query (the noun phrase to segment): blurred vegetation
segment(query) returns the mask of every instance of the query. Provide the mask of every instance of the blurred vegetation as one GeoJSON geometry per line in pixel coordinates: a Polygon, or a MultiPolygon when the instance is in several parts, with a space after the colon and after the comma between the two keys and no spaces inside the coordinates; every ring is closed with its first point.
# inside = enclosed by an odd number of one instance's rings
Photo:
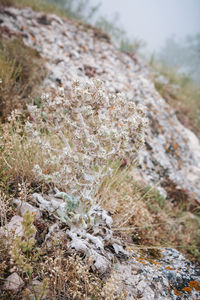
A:
{"type": "Polygon", "coordinates": [[[193,35],[188,35],[185,39],[181,40],[176,39],[173,37],[167,39],[164,46],[160,51],[157,56],[158,60],[162,62],[166,66],[169,68],[175,68],[178,74],[182,74],[189,78],[198,83],[200,82],[200,33],[193,35]]]}
{"type": "Polygon", "coordinates": [[[169,104],[175,108],[176,114],[182,124],[187,127],[191,129],[200,139],[200,85],[189,75],[184,74],[179,72],[179,69],[176,67],[168,66],[162,61],[158,61],[152,56],[150,64],[154,71],[154,79],[155,87],[161,95],[169,104]]]}
{"type": "Polygon", "coordinates": [[[122,39],[120,43],[120,51],[125,52],[130,52],[139,53],[141,49],[145,47],[146,45],[146,43],[141,39],[137,39],[135,38],[134,40],[130,40],[130,39],[126,37],[122,39]]]}
{"type": "Polygon", "coordinates": [[[200,32],[199,34],[187,36],[184,40],[177,40],[173,37],[167,39],[164,46],[156,56],[157,57],[151,56],[150,64],[156,72],[154,79],[156,88],[166,101],[175,108],[178,117],[182,124],[194,131],[200,139],[200,65],[200,32]],[[161,74],[162,78],[158,75],[161,74]]]}
{"type": "Polygon", "coordinates": [[[89,23],[94,16],[97,11],[98,11],[100,4],[94,5],[96,6],[91,6],[90,1],[91,0],[46,0],[47,2],[51,4],[51,3],[60,9],[67,17],[79,20],[84,22],[89,23]]]}
{"type": "Polygon", "coordinates": [[[109,20],[106,17],[102,16],[98,17],[98,18],[95,22],[95,26],[101,29],[105,32],[118,44],[119,44],[121,39],[123,39],[126,34],[123,28],[120,26],[119,21],[119,15],[117,14],[115,14],[113,18],[109,20]]]}

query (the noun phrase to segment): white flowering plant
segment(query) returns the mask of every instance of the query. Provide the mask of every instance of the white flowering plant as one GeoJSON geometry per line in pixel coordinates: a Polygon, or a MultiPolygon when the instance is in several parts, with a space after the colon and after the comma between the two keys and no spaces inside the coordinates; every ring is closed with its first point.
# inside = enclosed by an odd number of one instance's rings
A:
{"type": "Polygon", "coordinates": [[[81,84],[78,81],[73,83],[71,96],[65,97],[64,89],[60,88],[58,94],[54,97],[48,94],[42,95],[40,108],[35,105],[28,106],[30,117],[25,126],[26,133],[31,136],[40,147],[42,156],[46,158],[45,164],[52,166],[53,172],[45,174],[39,164],[35,165],[34,171],[39,178],[52,182],[71,194],[76,193],[82,194],[83,198],[89,198],[92,192],[94,192],[105,176],[112,175],[113,170],[109,162],[115,160],[121,160],[125,158],[131,160],[135,157],[135,153],[140,149],[143,144],[146,121],[143,106],[136,107],[133,99],[129,100],[125,99],[120,95],[110,95],[106,94],[102,87],[102,83],[98,80],[81,84]]]}

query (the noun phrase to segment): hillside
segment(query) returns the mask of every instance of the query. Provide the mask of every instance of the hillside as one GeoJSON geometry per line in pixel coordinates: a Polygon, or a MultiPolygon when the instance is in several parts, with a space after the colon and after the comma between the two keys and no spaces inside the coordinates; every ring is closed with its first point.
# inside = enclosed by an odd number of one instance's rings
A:
{"type": "MultiPolygon", "coordinates": [[[[150,70],[134,53],[121,53],[110,41],[109,37],[98,29],[75,21],[33,11],[29,8],[22,9],[0,7],[0,32],[2,46],[13,39],[23,44],[29,54],[35,51],[30,60],[39,79],[32,76],[28,88],[25,84],[21,93],[13,96],[18,78],[9,95],[10,106],[2,101],[1,145],[1,229],[0,234],[5,246],[0,246],[2,257],[0,261],[0,293],[2,299],[26,299],[25,294],[34,299],[198,299],[200,286],[199,279],[200,272],[197,266],[199,254],[200,156],[200,144],[196,135],[179,122],[174,111],[155,89],[150,70]]],[[[3,77],[2,84],[7,80],[3,77]]]]}

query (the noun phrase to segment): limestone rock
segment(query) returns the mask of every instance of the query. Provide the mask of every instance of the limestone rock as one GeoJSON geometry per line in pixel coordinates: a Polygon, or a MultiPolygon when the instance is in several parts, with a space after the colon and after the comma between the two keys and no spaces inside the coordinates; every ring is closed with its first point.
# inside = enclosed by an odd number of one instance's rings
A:
{"type": "Polygon", "coordinates": [[[21,236],[23,235],[23,231],[22,224],[23,219],[22,217],[15,215],[17,216],[12,217],[11,221],[9,222],[7,226],[4,226],[4,227],[0,229],[0,236],[5,235],[7,237],[12,237],[21,236]]]}
{"type": "Polygon", "coordinates": [[[24,283],[20,276],[15,272],[16,273],[13,273],[9,276],[7,278],[5,283],[3,287],[3,289],[8,290],[15,292],[19,291],[22,287],[23,287],[24,283]]]}
{"type": "Polygon", "coordinates": [[[200,283],[199,281],[200,271],[179,252],[171,248],[166,249],[161,249],[162,258],[158,259],[150,260],[146,257],[133,256],[131,260],[123,263],[117,263],[115,266],[115,275],[119,278],[118,291],[125,290],[127,295],[127,299],[132,299],[137,298],[145,300],[160,299],[158,300],[175,299],[198,299],[199,295],[200,283]]]}
{"type": "Polygon", "coordinates": [[[15,199],[14,202],[16,204],[20,211],[21,216],[23,216],[25,212],[29,211],[30,212],[34,214],[36,219],[40,219],[41,218],[41,214],[40,210],[27,202],[22,202],[21,200],[17,199],[15,199]]]}

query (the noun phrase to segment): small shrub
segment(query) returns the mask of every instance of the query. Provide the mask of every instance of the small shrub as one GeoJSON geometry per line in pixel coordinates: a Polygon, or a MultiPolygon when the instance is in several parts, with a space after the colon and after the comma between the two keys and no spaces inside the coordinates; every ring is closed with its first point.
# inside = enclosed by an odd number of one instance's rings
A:
{"type": "Polygon", "coordinates": [[[40,148],[40,155],[45,157],[44,165],[35,164],[34,171],[38,179],[48,182],[52,182],[60,188],[65,190],[69,194],[73,193],[79,197],[89,199],[91,192],[94,194],[96,189],[105,176],[111,176],[113,169],[109,162],[113,160],[122,160],[126,158],[131,161],[136,157],[137,152],[143,144],[146,121],[144,114],[143,107],[135,106],[133,99],[125,99],[121,96],[110,96],[105,93],[99,81],[95,81],[81,85],[77,82],[73,84],[71,98],[66,99],[62,89],[56,96],[46,95],[42,96],[42,105],[39,109],[37,106],[28,106],[30,117],[34,122],[28,121],[24,126],[26,134],[32,142],[40,148]],[[46,173],[45,169],[45,165],[54,171],[46,173]],[[132,139],[134,134],[134,142],[132,139]]]}

